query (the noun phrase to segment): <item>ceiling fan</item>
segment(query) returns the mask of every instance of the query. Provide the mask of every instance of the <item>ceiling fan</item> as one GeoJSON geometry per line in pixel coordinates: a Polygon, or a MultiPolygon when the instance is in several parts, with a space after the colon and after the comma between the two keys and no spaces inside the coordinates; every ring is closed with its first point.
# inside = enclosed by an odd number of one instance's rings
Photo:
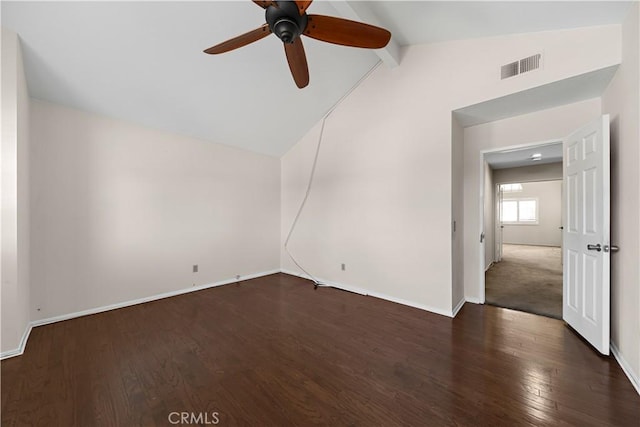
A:
{"type": "Polygon", "coordinates": [[[309,72],[301,35],[340,45],[375,49],[385,47],[390,39],[391,33],[385,29],[363,23],[348,20],[340,18],[322,15],[309,15],[305,12],[313,0],[278,1],[274,0],[251,0],[264,9],[267,23],[258,28],[204,50],[207,54],[219,54],[233,50],[259,40],[272,33],[283,41],[287,60],[294,80],[299,89],[307,86],[309,82],[309,72]]]}

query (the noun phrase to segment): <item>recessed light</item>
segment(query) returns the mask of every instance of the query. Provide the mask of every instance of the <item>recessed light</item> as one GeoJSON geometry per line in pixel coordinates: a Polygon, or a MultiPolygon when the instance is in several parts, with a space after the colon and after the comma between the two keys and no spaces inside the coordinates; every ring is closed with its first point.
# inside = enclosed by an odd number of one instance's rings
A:
{"type": "Polygon", "coordinates": [[[532,155],[531,158],[532,161],[537,161],[541,160],[542,156],[542,154],[540,153],[536,153],[532,155]]]}

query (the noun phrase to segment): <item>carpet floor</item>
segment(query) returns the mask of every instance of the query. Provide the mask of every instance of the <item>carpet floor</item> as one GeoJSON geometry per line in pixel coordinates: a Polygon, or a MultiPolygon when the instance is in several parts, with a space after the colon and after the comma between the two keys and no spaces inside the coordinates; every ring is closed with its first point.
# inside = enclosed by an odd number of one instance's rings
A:
{"type": "Polygon", "coordinates": [[[562,278],[561,248],[553,247],[503,244],[503,260],[493,265],[485,274],[485,294],[486,303],[498,306],[542,315],[562,319],[562,278]]]}

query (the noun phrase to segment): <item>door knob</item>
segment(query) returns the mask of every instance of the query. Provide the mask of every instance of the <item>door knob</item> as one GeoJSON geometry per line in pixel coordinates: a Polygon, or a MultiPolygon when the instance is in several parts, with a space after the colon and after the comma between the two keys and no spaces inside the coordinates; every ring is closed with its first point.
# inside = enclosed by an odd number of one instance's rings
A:
{"type": "Polygon", "coordinates": [[[605,253],[606,252],[609,252],[614,253],[619,251],[619,247],[614,245],[608,246],[610,245],[604,245],[603,249],[605,253]]]}
{"type": "Polygon", "coordinates": [[[588,250],[594,250],[600,252],[602,249],[601,244],[594,245],[590,244],[588,244],[587,247],[588,250]]]}

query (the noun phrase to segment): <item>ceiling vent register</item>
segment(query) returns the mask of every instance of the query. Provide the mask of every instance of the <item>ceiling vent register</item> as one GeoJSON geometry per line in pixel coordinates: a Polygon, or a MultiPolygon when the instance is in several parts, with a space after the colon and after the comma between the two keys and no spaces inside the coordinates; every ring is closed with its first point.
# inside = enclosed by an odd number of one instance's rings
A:
{"type": "Polygon", "coordinates": [[[503,65],[501,68],[501,79],[503,80],[507,78],[513,77],[523,73],[538,69],[540,68],[541,62],[541,54],[537,54],[508,64],[503,65]]]}

